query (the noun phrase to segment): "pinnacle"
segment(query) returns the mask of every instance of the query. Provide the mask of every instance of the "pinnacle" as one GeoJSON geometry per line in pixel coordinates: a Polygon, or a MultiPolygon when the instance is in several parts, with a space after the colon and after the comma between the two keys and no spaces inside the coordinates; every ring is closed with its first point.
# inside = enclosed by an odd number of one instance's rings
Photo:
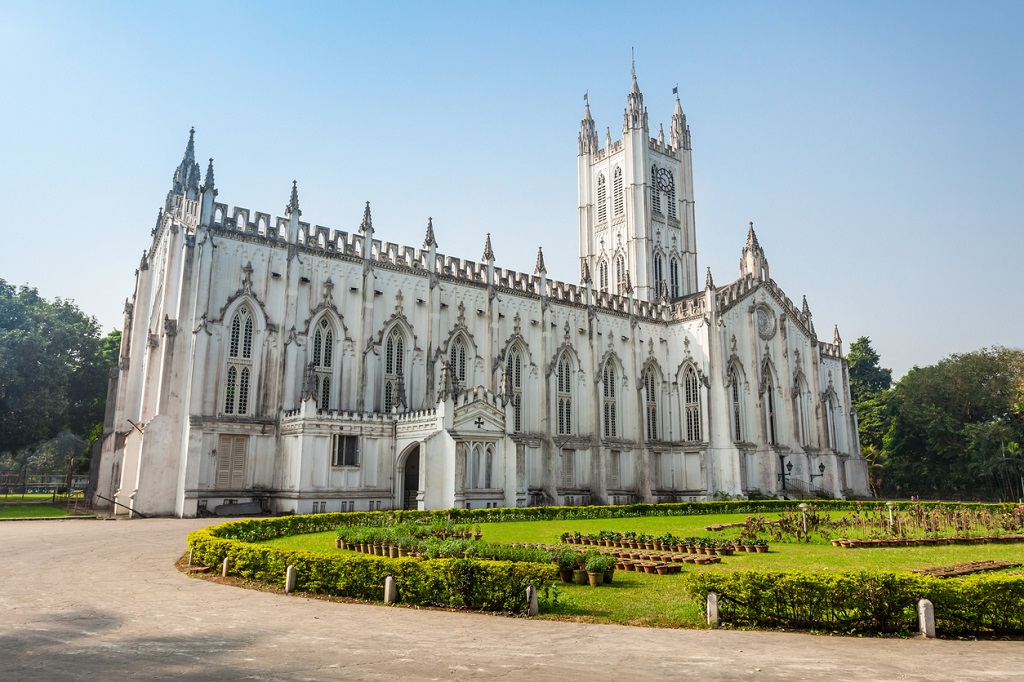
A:
{"type": "Polygon", "coordinates": [[[811,314],[806,296],[804,294],[802,302],[802,313],[807,316],[810,316],[811,314]]]}
{"type": "Polygon", "coordinates": [[[297,181],[293,180],[293,186],[291,192],[290,198],[285,210],[287,214],[301,215],[301,211],[299,208],[299,203],[297,189],[297,181]]]}
{"type": "Polygon", "coordinates": [[[432,246],[436,248],[437,245],[432,224],[432,217],[428,217],[428,224],[426,230],[426,234],[424,244],[424,248],[428,249],[432,246]]]}
{"type": "Polygon", "coordinates": [[[367,201],[365,206],[363,218],[362,222],[360,226],[360,231],[362,232],[368,229],[372,231],[372,223],[370,207],[370,203],[371,202],[367,201]]]}
{"type": "Polygon", "coordinates": [[[215,190],[214,175],[213,158],[210,158],[203,185],[201,190],[206,191],[215,190]]]}
{"type": "Polygon", "coordinates": [[[547,271],[544,262],[542,247],[539,247],[538,252],[535,269],[535,274],[545,275],[547,271]]]}
{"type": "Polygon", "coordinates": [[[747,244],[748,246],[752,246],[759,247],[759,245],[755,231],[753,222],[751,221],[749,225],[747,244]]]}
{"type": "Polygon", "coordinates": [[[483,255],[483,261],[493,261],[495,257],[493,251],[491,242],[490,233],[487,233],[483,255]]]}
{"type": "Polygon", "coordinates": [[[834,328],[834,345],[840,346],[842,342],[838,328],[837,323],[834,328]]]}
{"type": "Polygon", "coordinates": [[[588,261],[584,261],[583,266],[583,283],[589,285],[592,281],[591,272],[588,261]]]}
{"type": "Polygon", "coordinates": [[[712,268],[708,267],[706,277],[706,289],[714,289],[715,287],[712,275],[711,269],[712,268]]]}

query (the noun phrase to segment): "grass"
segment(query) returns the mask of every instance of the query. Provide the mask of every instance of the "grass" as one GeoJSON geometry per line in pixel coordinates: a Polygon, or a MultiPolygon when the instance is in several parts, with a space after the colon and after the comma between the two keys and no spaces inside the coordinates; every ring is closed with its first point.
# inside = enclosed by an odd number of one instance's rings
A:
{"type": "Polygon", "coordinates": [[[10,504],[0,503],[0,518],[28,518],[51,517],[62,517],[67,516],[66,510],[60,507],[44,504],[32,503],[34,504],[10,504]]]}
{"type": "MultiPolygon", "coordinates": [[[[0,494],[0,504],[32,503],[52,500],[55,496],[51,493],[28,493],[24,494],[18,493],[10,493],[6,494],[0,494]]],[[[70,496],[66,494],[58,494],[56,499],[63,500],[68,499],[72,500],[77,499],[84,499],[84,495],[82,491],[73,491],[70,496]]]]}
{"type": "MultiPolygon", "coordinates": [[[[615,571],[613,583],[596,589],[572,584],[557,583],[551,596],[542,601],[542,618],[661,627],[705,627],[703,606],[686,595],[683,588],[684,576],[693,571],[727,572],[739,570],[880,571],[908,572],[915,569],[986,559],[1000,559],[1024,563],[1024,544],[943,545],[935,546],[850,549],[835,548],[824,540],[819,539],[809,544],[773,543],[766,554],[743,553],[723,558],[722,563],[702,566],[684,564],[683,573],[667,576],[652,575],[630,571],[615,571]]],[[[670,532],[678,536],[717,535],[704,530],[704,526],[744,521],[746,514],[714,515],[559,521],[542,521],[481,524],[485,541],[496,543],[524,542],[558,544],[562,532],[577,530],[585,534],[606,530],[642,532],[657,535],[670,532]]],[[[333,531],[273,539],[267,543],[282,548],[322,552],[342,552],[335,548],[333,531]]],[[[1002,573],[1024,575],[1022,569],[1011,569],[1002,573]]],[[[731,536],[736,532],[724,531],[716,536],[731,536]]],[[[765,515],[770,520],[779,515],[765,515]]]]}

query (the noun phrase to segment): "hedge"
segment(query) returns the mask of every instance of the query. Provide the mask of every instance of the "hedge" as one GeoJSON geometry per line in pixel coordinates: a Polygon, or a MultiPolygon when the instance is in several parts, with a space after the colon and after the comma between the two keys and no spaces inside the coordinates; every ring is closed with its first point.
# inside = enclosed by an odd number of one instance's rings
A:
{"type": "Polygon", "coordinates": [[[888,572],[802,572],[738,571],[727,574],[694,573],[687,577],[687,592],[703,601],[709,592],[718,593],[720,621],[758,627],[781,627],[848,632],[910,634],[917,630],[917,601],[928,598],[934,605],[937,634],[947,636],[1024,635],[1024,578],[1012,576],[972,576],[961,579],[940,578],[888,572]]]}
{"type": "Polygon", "coordinates": [[[532,583],[539,588],[556,578],[557,570],[553,564],[465,559],[422,560],[413,558],[392,559],[358,555],[285,550],[240,539],[272,533],[271,537],[287,534],[280,531],[297,526],[307,529],[318,526],[325,520],[319,516],[235,522],[200,530],[188,534],[188,545],[193,550],[192,563],[217,568],[228,558],[229,574],[255,581],[283,586],[288,564],[296,568],[296,587],[298,591],[376,601],[383,600],[385,579],[389,574],[395,578],[399,602],[418,605],[431,605],[478,610],[522,613],[527,612],[526,587],[532,583]]]}

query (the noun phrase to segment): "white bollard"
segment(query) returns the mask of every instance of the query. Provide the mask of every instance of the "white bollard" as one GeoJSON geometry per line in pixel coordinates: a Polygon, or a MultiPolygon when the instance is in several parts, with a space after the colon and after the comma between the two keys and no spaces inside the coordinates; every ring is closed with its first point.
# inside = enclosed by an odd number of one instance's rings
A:
{"type": "Polygon", "coordinates": [[[713,627],[717,627],[719,621],[718,596],[716,592],[709,592],[707,596],[707,604],[706,608],[707,612],[707,624],[713,627]]]}
{"type": "Polygon", "coordinates": [[[539,613],[539,607],[536,587],[531,583],[527,588],[526,593],[528,604],[528,616],[537,616],[539,613]]]}
{"type": "Polygon", "coordinates": [[[188,560],[187,565],[192,567],[193,559],[194,548],[190,548],[188,556],[188,560]]]}
{"type": "Polygon", "coordinates": [[[290,594],[296,590],[296,571],[294,565],[289,565],[286,570],[285,592],[290,594]]]}
{"type": "Polygon", "coordinates": [[[397,600],[397,586],[394,577],[390,575],[386,577],[384,591],[384,604],[394,604],[397,600]]]}
{"type": "Polygon", "coordinates": [[[222,568],[222,577],[227,577],[228,575],[229,564],[229,560],[226,556],[223,561],[222,568]]]}
{"type": "Polygon", "coordinates": [[[934,607],[932,602],[927,599],[921,599],[918,604],[919,632],[919,636],[927,638],[936,638],[935,627],[934,607]]]}

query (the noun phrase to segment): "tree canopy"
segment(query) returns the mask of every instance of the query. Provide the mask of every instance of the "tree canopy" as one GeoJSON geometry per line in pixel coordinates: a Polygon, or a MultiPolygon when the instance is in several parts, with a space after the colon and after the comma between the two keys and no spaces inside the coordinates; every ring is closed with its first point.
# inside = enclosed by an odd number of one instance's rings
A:
{"type": "Polygon", "coordinates": [[[64,431],[86,438],[103,418],[109,367],[116,363],[120,332],[101,337],[96,319],[83,313],[73,302],[56,299],[51,302],[43,299],[35,288],[11,285],[0,278],[0,453],[11,455],[51,440],[64,431]]]}

